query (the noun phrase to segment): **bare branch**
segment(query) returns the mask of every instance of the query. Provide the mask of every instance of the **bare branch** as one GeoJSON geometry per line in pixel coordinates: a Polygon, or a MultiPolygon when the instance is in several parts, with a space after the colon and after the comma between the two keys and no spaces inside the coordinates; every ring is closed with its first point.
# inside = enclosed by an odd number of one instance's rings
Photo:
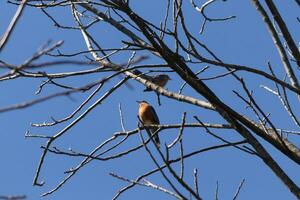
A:
{"type": "Polygon", "coordinates": [[[214,199],[217,200],[218,200],[219,187],[219,183],[217,180],[216,184],[215,195],[214,199]]]}
{"type": "Polygon", "coordinates": [[[185,125],[186,112],[184,112],[182,116],[182,121],[178,136],[176,137],[172,143],[167,146],[168,148],[169,149],[173,147],[182,137],[183,132],[185,125]]]}
{"type": "MultiPolygon", "coordinates": [[[[293,38],[288,29],[285,23],[275,5],[272,0],[265,0],[266,3],[273,16],[273,17],[278,25],[285,40],[291,52],[291,53],[295,59],[298,66],[299,68],[300,66],[300,53],[293,38]]],[[[297,1],[298,5],[300,5],[299,0],[297,1]]]]}
{"type": "Polygon", "coordinates": [[[182,200],[183,198],[176,194],[160,186],[158,186],[149,181],[145,179],[141,180],[144,182],[137,182],[133,180],[130,180],[126,178],[120,176],[114,173],[109,173],[111,176],[118,179],[129,183],[133,183],[137,185],[149,187],[153,189],[158,190],[174,197],[177,199],[181,199],[182,200]]]}
{"type": "Polygon", "coordinates": [[[243,179],[239,185],[237,190],[233,198],[233,200],[236,200],[244,183],[245,181],[245,179],[243,179]]]}
{"type": "Polygon", "coordinates": [[[0,199],[7,200],[19,200],[26,199],[26,196],[25,195],[15,196],[4,196],[0,195],[0,199]]]}
{"type": "MultiPolygon", "coordinates": [[[[275,29],[272,24],[272,23],[263,7],[261,5],[259,1],[257,0],[252,0],[253,3],[255,7],[262,17],[270,33],[276,47],[280,56],[282,62],[284,66],[286,73],[287,73],[290,80],[290,81],[295,88],[300,88],[298,80],[291,66],[286,53],[283,46],[275,29]]],[[[291,42],[289,38],[288,40],[289,44],[291,42]]],[[[298,64],[300,67],[300,60],[298,64]]],[[[300,57],[299,51],[298,54],[300,57]]],[[[269,3],[271,2],[269,1],[268,1],[269,3]]]]}
{"type": "Polygon", "coordinates": [[[198,179],[198,171],[196,167],[193,172],[194,176],[194,180],[195,192],[199,195],[198,179]]]}
{"type": "Polygon", "coordinates": [[[19,6],[16,12],[7,29],[1,38],[0,43],[0,52],[2,51],[9,39],[12,33],[15,28],[15,27],[21,16],[27,2],[27,0],[22,0],[22,1],[19,6]]]}

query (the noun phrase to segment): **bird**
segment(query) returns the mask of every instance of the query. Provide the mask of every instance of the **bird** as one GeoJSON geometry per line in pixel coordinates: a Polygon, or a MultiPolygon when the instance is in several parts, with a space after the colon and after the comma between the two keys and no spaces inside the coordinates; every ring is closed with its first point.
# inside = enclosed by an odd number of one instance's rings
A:
{"type": "MultiPolygon", "coordinates": [[[[160,74],[158,75],[151,77],[153,76],[147,76],[149,81],[150,81],[155,84],[161,87],[164,87],[171,78],[168,75],[164,74],[160,74]]],[[[147,88],[143,91],[146,92],[152,91],[152,89],[148,88],[147,88]]]]}
{"type": "MultiPolygon", "coordinates": [[[[159,125],[160,123],[159,119],[154,109],[148,102],[143,100],[144,101],[137,101],[139,104],[138,115],[140,120],[143,124],[144,125],[159,125]]],[[[151,128],[147,129],[149,130],[151,134],[150,137],[154,134],[155,134],[153,137],[155,143],[157,144],[158,148],[160,148],[160,142],[158,134],[156,133],[158,129],[158,128],[154,127],[156,128],[151,128]]]]}

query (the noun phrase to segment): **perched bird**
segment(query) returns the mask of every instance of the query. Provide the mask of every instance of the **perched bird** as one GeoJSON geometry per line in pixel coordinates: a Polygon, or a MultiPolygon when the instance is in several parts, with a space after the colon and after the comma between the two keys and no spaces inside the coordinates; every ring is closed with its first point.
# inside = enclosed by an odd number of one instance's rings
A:
{"type": "MultiPolygon", "coordinates": [[[[159,119],[154,109],[148,102],[144,101],[136,101],[139,103],[139,107],[138,114],[139,118],[144,125],[156,125],[160,124],[159,119]]],[[[158,128],[149,128],[149,130],[152,135],[155,133],[156,133],[154,137],[153,135],[153,138],[156,144],[160,147],[160,142],[158,134],[156,132],[158,128]]]]}
{"type": "MultiPolygon", "coordinates": [[[[164,74],[158,74],[160,75],[152,76],[154,77],[148,76],[148,80],[161,87],[164,87],[171,78],[168,75],[164,74]]],[[[146,92],[152,91],[152,89],[148,88],[147,88],[143,91],[146,92]]]]}

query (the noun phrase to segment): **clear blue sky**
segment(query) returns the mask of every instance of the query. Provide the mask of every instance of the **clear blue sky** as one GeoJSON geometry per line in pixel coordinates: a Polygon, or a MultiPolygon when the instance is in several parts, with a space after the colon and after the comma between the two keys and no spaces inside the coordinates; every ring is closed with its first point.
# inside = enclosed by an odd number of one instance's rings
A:
{"type": "MultiPolygon", "coordinates": [[[[26,195],[29,200],[41,199],[40,195],[56,186],[65,175],[64,171],[77,165],[82,159],[48,154],[40,177],[47,182],[43,187],[33,187],[32,182],[42,150],[40,146],[46,144],[44,139],[25,139],[24,134],[28,129],[32,133],[53,135],[67,124],[52,128],[39,129],[30,127],[31,122],[50,121],[50,117],[61,118],[69,114],[87,97],[89,93],[74,95],[70,98],[62,97],[25,109],[0,114],[1,131],[0,136],[0,195],[26,195]]],[[[236,15],[235,19],[225,22],[208,23],[204,35],[198,35],[203,19],[188,3],[185,7],[187,16],[186,22],[190,25],[192,32],[226,62],[254,66],[267,72],[267,61],[271,61],[279,78],[283,77],[282,66],[277,52],[261,18],[249,1],[232,0],[225,3],[220,1],[208,9],[208,14],[212,17],[236,15]]],[[[145,99],[155,107],[162,124],[180,123],[183,111],[187,111],[187,122],[195,122],[192,116],[196,115],[205,122],[225,123],[220,117],[203,109],[161,97],[162,106],[158,106],[154,93],[144,93],[141,85],[134,81],[129,82],[135,88],[131,90],[124,86],[101,105],[96,108],[83,120],[53,145],[66,150],[70,147],[75,150],[88,153],[104,140],[121,129],[118,108],[120,102],[123,108],[126,130],[137,128],[137,100],[145,99]]],[[[219,183],[219,199],[231,199],[242,179],[246,179],[240,195],[240,199],[294,199],[294,197],[275,175],[258,158],[250,156],[233,148],[229,148],[200,154],[197,158],[186,160],[186,180],[192,183],[192,170],[197,167],[199,174],[199,184],[201,196],[205,199],[213,199],[217,180],[219,183]]],[[[155,167],[144,149],[120,159],[106,162],[95,161],[84,168],[57,192],[43,199],[59,200],[66,199],[111,199],[118,190],[127,184],[111,177],[107,173],[114,172],[133,180],[140,174],[155,167]]],[[[27,7],[5,49],[0,53],[0,59],[13,64],[20,64],[50,39],[55,42],[61,40],[65,41],[62,49],[66,54],[86,49],[79,31],[63,30],[57,29],[40,10],[27,7]]],[[[270,112],[272,120],[281,128],[296,130],[294,125],[283,111],[277,98],[259,87],[262,84],[274,87],[271,83],[256,79],[250,75],[245,75],[245,80],[249,85],[266,112],[270,112]]],[[[35,92],[42,80],[21,78],[0,83],[0,107],[37,98],[35,92]]],[[[207,83],[225,102],[244,113],[253,117],[250,110],[245,110],[244,105],[231,91],[240,90],[240,86],[226,77],[222,82],[208,81],[207,83]]],[[[205,133],[204,129],[186,129],[184,133],[184,142],[187,152],[221,143],[205,133]]],[[[158,24],[164,15],[164,7],[159,0],[132,2],[137,13],[158,24]]],[[[120,35],[106,25],[100,25],[93,28],[92,32],[104,47],[120,47],[120,35]]],[[[287,1],[278,8],[284,12],[287,25],[293,28],[292,33],[298,44],[300,26],[296,19],[299,9],[293,1],[287,1]]],[[[123,195],[120,199],[172,199],[165,194],[143,187],[136,187],[123,195]]],[[[296,164],[286,159],[269,145],[262,141],[290,176],[300,185],[300,169],[296,164]]],[[[0,34],[4,32],[17,7],[2,1],[0,5],[0,34]]],[[[73,25],[70,8],[49,11],[64,25],[73,25]]],[[[78,86],[89,81],[97,80],[99,74],[80,78],[70,78],[59,82],[70,85],[78,86]]],[[[161,141],[168,144],[176,137],[178,131],[168,130],[162,132],[161,141]]],[[[182,81],[172,72],[172,80],[166,87],[172,91],[178,91],[182,81]]],[[[241,137],[232,131],[215,131],[221,136],[237,141],[241,137]]],[[[129,148],[141,141],[137,134],[118,150],[129,148]]],[[[156,175],[147,178],[157,184],[167,185],[161,176],[156,175]]],[[[130,54],[112,57],[116,63],[126,63],[130,54]]],[[[48,85],[42,92],[42,96],[61,90],[48,85]]],[[[63,67],[53,67],[52,71],[72,71],[73,66],[68,65],[63,67]]],[[[201,99],[203,98],[188,89],[184,93],[201,99]]],[[[214,72],[222,72],[212,67],[212,71],[202,76],[208,77],[214,72]]],[[[157,59],[152,58],[145,63],[158,63],[157,59]]],[[[197,71],[206,65],[198,65],[192,70],[197,71]]],[[[300,139],[296,138],[294,142],[300,146],[300,139]]],[[[120,78],[116,78],[110,84],[118,82],[120,78]]],[[[87,69],[84,65],[75,69],[87,69]]],[[[177,148],[173,156],[179,155],[177,148]]],[[[104,89],[97,98],[104,94],[104,89]]],[[[77,57],[78,61],[84,57],[77,57]]]]}

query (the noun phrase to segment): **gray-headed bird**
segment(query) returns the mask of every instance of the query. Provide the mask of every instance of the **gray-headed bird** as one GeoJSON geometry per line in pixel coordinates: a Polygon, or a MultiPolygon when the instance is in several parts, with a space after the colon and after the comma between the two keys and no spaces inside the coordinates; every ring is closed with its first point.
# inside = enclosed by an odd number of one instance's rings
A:
{"type": "MultiPolygon", "coordinates": [[[[157,85],[161,87],[164,87],[171,78],[168,75],[164,74],[158,74],[160,75],[152,76],[154,77],[148,76],[149,77],[148,80],[157,85]]],[[[152,91],[152,89],[148,88],[147,88],[143,91],[146,92],[152,91]]]]}

